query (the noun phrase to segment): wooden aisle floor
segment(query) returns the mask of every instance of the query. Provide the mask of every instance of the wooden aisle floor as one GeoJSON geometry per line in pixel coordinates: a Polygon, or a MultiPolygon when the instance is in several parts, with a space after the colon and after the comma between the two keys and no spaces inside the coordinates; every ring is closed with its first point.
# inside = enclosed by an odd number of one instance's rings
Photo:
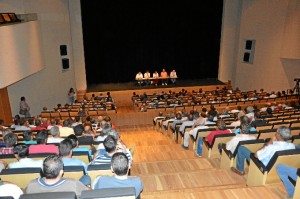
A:
{"type": "Polygon", "coordinates": [[[275,199],[285,198],[286,192],[282,183],[263,186],[247,187],[245,177],[242,177],[228,170],[218,168],[219,164],[219,159],[215,159],[211,160],[204,158],[195,157],[191,150],[185,150],[181,148],[180,144],[175,143],[172,139],[154,129],[152,125],[142,125],[138,126],[124,126],[117,128],[121,135],[121,139],[125,142],[128,147],[135,146],[134,158],[131,171],[131,175],[140,176],[144,184],[144,189],[141,195],[143,199],[165,198],[180,199],[180,198],[191,199],[201,198],[206,199],[250,199],[254,198],[275,199]]]}

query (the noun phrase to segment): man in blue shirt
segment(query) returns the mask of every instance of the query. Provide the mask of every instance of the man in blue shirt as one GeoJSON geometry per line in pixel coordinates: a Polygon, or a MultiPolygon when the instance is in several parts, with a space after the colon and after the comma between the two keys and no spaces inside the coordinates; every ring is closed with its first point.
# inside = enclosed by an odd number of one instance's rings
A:
{"type": "Polygon", "coordinates": [[[64,166],[83,166],[83,167],[85,171],[85,175],[83,175],[80,179],[81,182],[85,185],[89,185],[91,184],[91,180],[90,176],[87,175],[87,165],[81,160],[76,158],[72,158],[72,141],[69,139],[67,138],[61,142],[59,146],[59,152],[63,162],[64,166]]]}
{"type": "Polygon", "coordinates": [[[129,161],[126,155],[122,152],[116,152],[112,157],[111,162],[111,166],[112,170],[115,175],[116,176],[102,176],[98,177],[95,179],[95,183],[93,187],[93,189],[109,188],[113,188],[118,187],[116,188],[127,187],[134,187],[136,192],[136,197],[138,197],[142,191],[143,189],[143,184],[142,180],[138,177],[134,176],[128,176],[129,168],[129,161]]]}
{"type": "MultiPolygon", "coordinates": [[[[295,149],[295,145],[293,143],[289,143],[286,141],[290,138],[291,132],[289,128],[284,126],[280,126],[277,131],[275,135],[270,141],[253,155],[257,158],[266,166],[275,153],[275,152],[285,150],[291,149],[295,149]]],[[[236,168],[231,166],[231,170],[236,173],[240,175],[244,175],[245,174],[244,169],[244,160],[247,159],[249,163],[250,159],[250,154],[252,153],[249,149],[244,146],[240,146],[238,150],[237,157],[237,161],[236,168]]]]}

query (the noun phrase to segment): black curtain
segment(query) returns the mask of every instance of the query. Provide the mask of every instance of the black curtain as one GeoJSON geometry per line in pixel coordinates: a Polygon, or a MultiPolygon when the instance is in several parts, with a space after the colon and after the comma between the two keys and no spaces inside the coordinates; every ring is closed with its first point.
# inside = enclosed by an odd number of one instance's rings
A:
{"type": "Polygon", "coordinates": [[[218,71],[222,17],[223,1],[221,0],[198,1],[194,0],[177,1],[169,2],[161,0],[148,0],[136,1],[128,0],[119,1],[105,0],[93,1],[81,0],[81,6],[84,46],[87,81],[88,84],[109,83],[125,82],[134,81],[135,76],[138,71],[144,72],[149,69],[151,75],[156,69],[159,73],[164,68],[169,72],[175,68],[180,79],[193,79],[218,78],[218,71]]]}

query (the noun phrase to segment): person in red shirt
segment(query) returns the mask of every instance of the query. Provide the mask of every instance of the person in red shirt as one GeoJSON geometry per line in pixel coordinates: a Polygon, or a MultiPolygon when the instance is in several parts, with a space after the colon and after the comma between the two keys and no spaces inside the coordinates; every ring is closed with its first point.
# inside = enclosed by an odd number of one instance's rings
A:
{"type": "MultiPolygon", "coordinates": [[[[215,136],[215,135],[222,134],[227,134],[232,133],[230,129],[226,129],[226,125],[224,121],[225,120],[219,119],[218,119],[216,123],[217,127],[217,130],[213,131],[209,134],[208,135],[205,139],[207,140],[210,145],[211,145],[213,140],[215,136]]],[[[196,155],[200,157],[202,156],[202,148],[203,144],[202,143],[202,139],[199,139],[198,144],[197,150],[195,152],[196,155]]]]}
{"type": "Polygon", "coordinates": [[[162,79],[163,77],[162,81],[162,85],[167,85],[167,80],[169,79],[165,79],[169,76],[168,75],[165,69],[162,69],[161,76],[162,79]]]}
{"type": "Polygon", "coordinates": [[[226,124],[225,124],[224,120],[220,119],[216,122],[217,126],[217,130],[215,131],[213,131],[209,134],[208,135],[205,139],[207,140],[210,145],[211,145],[215,136],[216,135],[223,134],[227,134],[232,133],[231,130],[226,128],[226,124]]]}
{"type": "Polygon", "coordinates": [[[47,144],[47,138],[48,136],[46,131],[41,131],[36,135],[36,139],[37,143],[36,145],[30,145],[29,150],[29,154],[47,153],[59,154],[59,151],[57,146],[53,144],[47,144]]]}

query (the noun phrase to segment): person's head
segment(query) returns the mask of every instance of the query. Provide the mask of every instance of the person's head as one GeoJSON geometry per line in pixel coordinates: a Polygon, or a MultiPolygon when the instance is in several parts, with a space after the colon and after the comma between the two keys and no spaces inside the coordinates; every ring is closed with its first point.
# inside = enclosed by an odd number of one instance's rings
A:
{"type": "Polygon", "coordinates": [[[13,150],[13,152],[17,159],[25,158],[28,157],[29,153],[29,148],[28,146],[24,144],[20,144],[20,145],[15,146],[13,150]]]}
{"type": "Polygon", "coordinates": [[[80,117],[79,116],[75,116],[75,122],[79,122],[80,121],[80,117]]]}
{"type": "Polygon", "coordinates": [[[62,177],[63,173],[63,162],[59,155],[48,155],[50,156],[46,157],[43,163],[43,173],[46,179],[54,179],[58,178],[59,179],[62,177]]]}
{"type": "Polygon", "coordinates": [[[50,133],[53,137],[59,137],[60,133],[59,127],[57,126],[53,126],[52,128],[51,126],[50,133]]]}
{"type": "Polygon", "coordinates": [[[102,129],[102,133],[106,135],[112,128],[111,124],[109,123],[104,123],[102,129]]]}
{"type": "Polygon", "coordinates": [[[215,121],[214,120],[214,116],[211,114],[207,114],[207,120],[211,122],[215,121]]]}
{"type": "Polygon", "coordinates": [[[78,145],[79,144],[78,139],[76,136],[77,135],[71,134],[66,138],[69,139],[72,143],[72,148],[76,148],[78,145]]]}
{"type": "Polygon", "coordinates": [[[272,108],[268,107],[266,110],[266,111],[269,115],[272,114],[272,108]]]}
{"type": "Polygon", "coordinates": [[[70,156],[73,154],[71,153],[73,148],[72,145],[72,141],[69,139],[67,138],[65,139],[64,140],[60,142],[59,147],[59,152],[60,156],[64,157],[66,156],[70,156]]]}
{"type": "Polygon", "coordinates": [[[71,88],[69,89],[69,93],[71,93],[75,91],[73,90],[75,89],[71,88]]]}
{"type": "Polygon", "coordinates": [[[79,124],[74,127],[74,132],[76,136],[82,136],[82,135],[84,131],[84,126],[81,124],[79,124]]]}
{"type": "Polygon", "coordinates": [[[13,133],[9,133],[5,135],[4,138],[4,142],[6,147],[13,147],[17,142],[17,135],[13,133]]]}
{"type": "Polygon", "coordinates": [[[24,137],[23,137],[25,141],[28,141],[32,140],[32,132],[28,130],[29,131],[24,131],[24,137]]]}
{"type": "Polygon", "coordinates": [[[118,141],[120,137],[119,131],[118,133],[116,130],[112,129],[106,134],[109,135],[113,136],[114,139],[118,141]]]}
{"type": "Polygon", "coordinates": [[[130,167],[128,158],[125,154],[121,152],[117,152],[112,156],[111,163],[111,167],[113,172],[118,176],[124,176],[128,174],[129,168],[130,167]]]}
{"type": "Polygon", "coordinates": [[[47,132],[45,131],[40,131],[36,136],[37,145],[38,144],[46,144],[47,142],[47,132]]]}
{"type": "Polygon", "coordinates": [[[188,117],[188,121],[193,121],[194,119],[194,114],[189,114],[188,117]]]}
{"type": "Polygon", "coordinates": [[[244,115],[240,117],[240,121],[241,125],[246,124],[250,124],[251,122],[251,120],[248,116],[244,115]]]}
{"type": "Polygon", "coordinates": [[[177,120],[181,120],[182,119],[182,115],[181,112],[176,112],[176,115],[175,116],[177,120]]]}
{"type": "Polygon", "coordinates": [[[217,128],[220,130],[225,130],[226,129],[226,125],[224,120],[220,119],[218,119],[216,123],[217,124],[217,128]]]}
{"type": "Polygon", "coordinates": [[[23,95],[20,99],[21,101],[25,101],[26,100],[24,96],[23,95]]]}
{"type": "Polygon", "coordinates": [[[39,127],[41,124],[41,120],[40,119],[36,119],[35,122],[35,126],[39,127]]]}
{"type": "Polygon", "coordinates": [[[277,140],[281,140],[286,141],[290,138],[291,134],[291,132],[289,128],[285,126],[281,126],[277,129],[276,138],[277,140]]]}
{"type": "Polygon", "coordinates": [[[108,153],[112,153],[112,152],[116,151],[117,141],[112,135],[108,135],[105,139],[103,144],[105,149],[108,153]]]}
{"type": "Polygon", "coordinates": [[[240,128],[241,132],[240,130],[241,134],[249,134],[251,127],[252,126],[248,123],[243,123],[245,124],[241,124],[240,128]]]}
{"type": "Polygon", "coordinates": [[[252,106],[248,106],[246,109],[247,113],[253,113],[254,109],[252,106]]]}
{"type": "Polygon", "coordinates": [[[12,131],[10,128],[7,128],[2,130],[2,134],[3,138],[8,134],[13,132],[12,131]]]}
{"type": "Polygon", "coordinates": [[[64,120],[63,123],[63,127],[68,127],[69,125],[69,121],[68,120],[64,120]]]}

